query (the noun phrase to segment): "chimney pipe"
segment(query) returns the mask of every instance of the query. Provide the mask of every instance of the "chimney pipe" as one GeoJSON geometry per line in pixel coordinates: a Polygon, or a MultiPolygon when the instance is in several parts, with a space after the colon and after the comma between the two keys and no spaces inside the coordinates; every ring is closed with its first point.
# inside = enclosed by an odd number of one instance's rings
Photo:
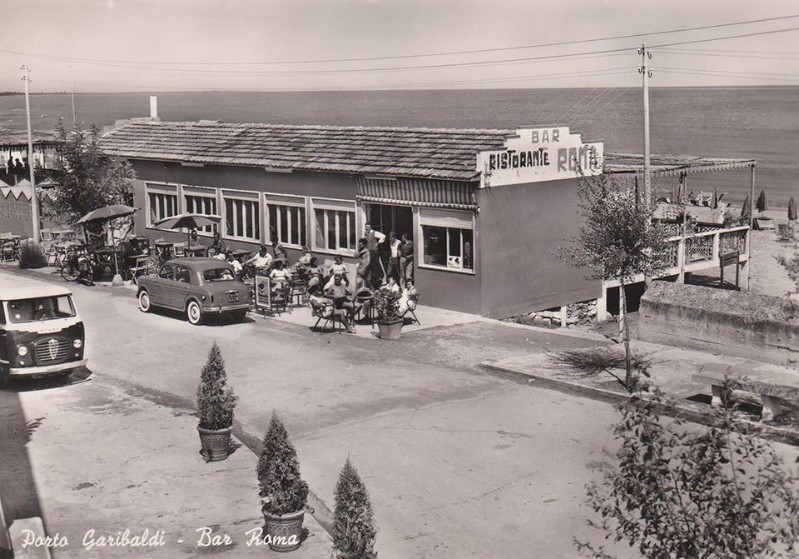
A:
{"type": "Polygon", "coordinates": [[[158,120],[157,101],[157,96],[153,95],[150,98],[150,118],[154,120],[158,120]]]}

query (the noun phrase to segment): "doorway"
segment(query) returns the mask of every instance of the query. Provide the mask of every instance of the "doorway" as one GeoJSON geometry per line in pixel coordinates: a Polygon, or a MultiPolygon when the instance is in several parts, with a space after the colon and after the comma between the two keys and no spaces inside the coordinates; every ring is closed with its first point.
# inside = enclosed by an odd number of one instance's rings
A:
{"type": "MultiPolygon", "coordinates": [[[[415,244],[412,207],[408,206],[377,204],[369,204],[366,210],[367,222],[376,230],[388,236],[393,231],[399,240],[404,233],[415,244]]],[[[390,248],[388,242],[380,244],[379,256],[381,261],[383,270],[387,270],[390,256],[390,248]]]]}

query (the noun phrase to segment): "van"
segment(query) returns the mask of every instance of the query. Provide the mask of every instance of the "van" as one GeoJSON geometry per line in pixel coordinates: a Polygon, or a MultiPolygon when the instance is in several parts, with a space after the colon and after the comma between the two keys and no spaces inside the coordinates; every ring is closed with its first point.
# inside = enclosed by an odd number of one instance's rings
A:
{"type": "Polygon", "coordinates": [[[34,377],[69,374],[72,370],[86,365],[87,361],[84,357],[84,326],[78,314],[72,298],[72,292],[66,287],[25,279],[0,279],[0,387],[4,387],[12,377],[34,377]]]}

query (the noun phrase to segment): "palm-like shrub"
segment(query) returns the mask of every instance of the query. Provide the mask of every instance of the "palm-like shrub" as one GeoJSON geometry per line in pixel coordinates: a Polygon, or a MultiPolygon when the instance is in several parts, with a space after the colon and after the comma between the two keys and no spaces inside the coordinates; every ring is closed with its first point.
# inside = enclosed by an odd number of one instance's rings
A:
{"type": "Polygon", "coordinates": [[[263,447],[257,467],[257,473],[264,512],[274,515],[282,515],[303,510],[306,506],[308,491],[308,485],[300,476],[299,464],[295,450],[289,439],[287,431],[283,423],[274,411],[263,442],[263,447]]]}
{"type": "Polygon", "coordinates": [[[333,535],[334,555],[340,559],[376,559],[377,554],[374,550],[376,531],[374,524],[371,504],[367,490],[357,471],[348,458],[340,474],[335,493],[334,530],[333,535]]]}
{"type": "Polygon", "coordinates": [[[47,258],[40,244],[32,243],[21,243],[20,250],[19,267],[25,269],[32,269],[47,267],[47,258]]]}
{"type": "Polygon", "coordinates": [[[225,429],[232,426],[234,410],[237,398],[234,394],[232,387],[227,385],[227,377],[222,356],[218,346],[215,341],[211,349],[206,363],[202,370],[200,383],[197,392],[198,409],[200,422],[199,426],[204,429],[215,430],[225,429]]]}

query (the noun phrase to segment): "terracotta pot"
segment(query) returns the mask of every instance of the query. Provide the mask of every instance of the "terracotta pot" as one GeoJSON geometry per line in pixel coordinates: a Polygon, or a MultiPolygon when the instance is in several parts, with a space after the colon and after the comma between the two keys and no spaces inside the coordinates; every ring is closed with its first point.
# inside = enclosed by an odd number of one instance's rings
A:
{"type": "Polygon", "coordinates": [[[397,322],[383,323],[378,321],[379,337],[382,339],[399,339],[401,336],[401,329],[403,325],[403,321],[395,321],[397,322]]]}
{"type": "Polygon", "coordinates": [[[226,459],[229,454],[232,426],[224,429],[217,430],[205,429],[198,426],[198,430],[201,442],[201,453],[207,461],[220,461],[226,459]]]}
{"type": "Polygon", "coordinates": [[[281,552],[287,552],[295,550],[301,545],[302,527],[304,518],[305,510],[281,515],[274,515],[262,509],[266,525],[265,532],[270,550],[281,552]]]}

